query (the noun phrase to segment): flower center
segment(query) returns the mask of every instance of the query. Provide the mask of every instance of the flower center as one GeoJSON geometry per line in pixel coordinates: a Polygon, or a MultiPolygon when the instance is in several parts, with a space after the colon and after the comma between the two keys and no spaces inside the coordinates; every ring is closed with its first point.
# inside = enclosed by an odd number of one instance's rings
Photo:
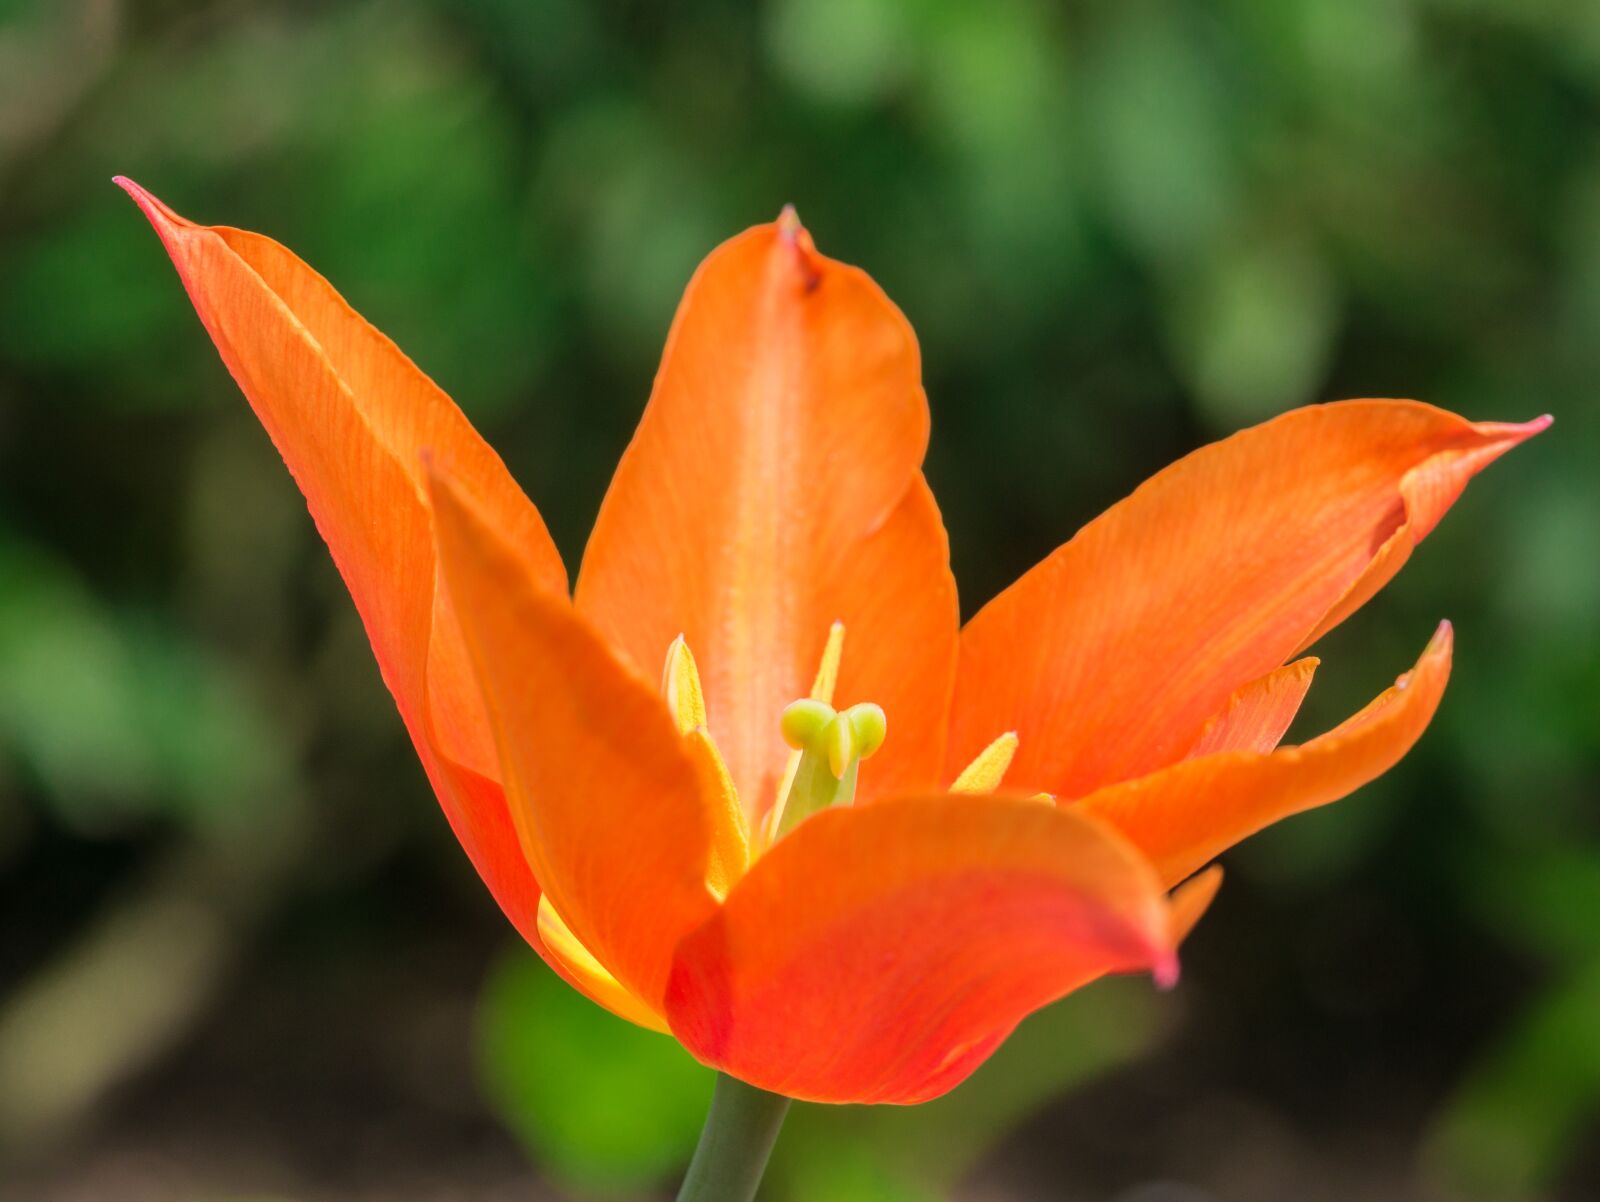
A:
{"type": "Polygon", "coordinates": [[[830,806],[854,802],[860,761],[870,757],[882,746],[888,729],[883,709],[874,703],[859,703],[840,713],[825,701],[807,697],[790,704],[782,714],[781,727],[784,740],[800,757],[785,794],[779,797],[774,825],[775,838],[781,838],[807,816],[830,806]]]}
{"type": "MultiPolygon", "coordinates": [[[[843,647],[844,625],[833,622],[809,696],[786,706],[780,719],[781,733],[792,752],[771,806],[751,847],[757,855],[810,815],[829,806],[851,804],[855,798],[860,762],[872,756],[883,744],[888,728],[883,708],[871,702],[858,703],[838,712],[832,705],[843,647]]],[[[721,789],[733,810],[740,808],[732,783],[707,727],[707,712],[697,666],[682,635],[668,648],[661,690],[680,734],[690,743],[693,754],[708,767],[707,778],[721,789]]]]}

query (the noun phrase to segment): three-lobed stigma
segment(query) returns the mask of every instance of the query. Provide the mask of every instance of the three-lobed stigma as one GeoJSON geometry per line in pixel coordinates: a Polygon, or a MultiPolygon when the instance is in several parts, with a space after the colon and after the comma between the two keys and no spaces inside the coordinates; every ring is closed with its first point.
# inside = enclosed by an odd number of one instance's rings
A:
{"type": "Polygon", "coordinates": [[[887,732],[886,717],[882,708],[873,703],[859,703],[840,714],[824,701],[808,698],[791,703],[784,711],[781,721],[782,737],[791,748],[804,754],[808,750],[826,754],[833,776],[842,779],[853,761],[869,758],[882,746],[887,732]]]}
{"type": "Polygon", "coordinates": [[[785,708],[780,722],[783,739],[799,756],[779,804],[772,835],[779,839],[806,817],[830,806],[851,804],[854,800],[860,762],[877,752],[887,736],[887,719],[881,707],[866,701],[837,712],[829,702],[814,697],[797,700],[785,708]]]}

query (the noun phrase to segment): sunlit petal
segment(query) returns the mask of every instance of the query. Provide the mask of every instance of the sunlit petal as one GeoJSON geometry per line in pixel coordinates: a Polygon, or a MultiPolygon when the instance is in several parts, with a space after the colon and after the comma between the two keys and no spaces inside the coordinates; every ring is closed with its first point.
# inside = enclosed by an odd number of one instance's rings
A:
{"type": "Polygon", "coordinates": [[[945,1070],[958,1062],[977,1067],[968,1053],[1033,1010],[1103,972],[1149,969],[1169,975],[1174,966],[1168,905],[1149,865],[1109,830],[1070,812],[1025,800],[950,795],[824,811],[808,819],[757,862],[717,914],[680,946],[666,1007],[673,1031],[697,1057],[768,1090],[834,1102],[909,1101],[925,1096],[931,1082],[957,1083],[945,1070]]]}
{"type": "Polygon", "coordinates": [[[630,670],[566,602],[539,586],[532,563],[494,529],[447,477],[435,473],[431,492],[444,575],[460,616],[471,658],[481,681],[513,817],[524,850],[557,911],[580,943],[633,995],[652,1008],[659,1007],[674,947],[683,934],[705,920],[717,903],[707,875],[717,844],[729,840],[725,813],[703,784],[655,682],[630,670]]]}
{"type": "Polygon", "coordinates": [[[1222,711],[1208,722],[1197,741],[1188,751],[1187,758],[1233,750],[1271,751],[1277,747],[1299,710],[1320,661],[1313,657],[1306,657],[1267,674],[1237,690],[1222,711]]]}
{"type": "Polygon", "coordinates": [[[382,672],[454,832],[503,910],[532,945],[544,952],[537,925],[539,888],[514,836],[479,695],[448,599],[437,589],[436,560],[418,453],[425,447],[450,466],[505,537],[521,548],[541,586],[564,595],[566,574],[538,513],[452,401],[390,342],[351,309],[326,281],[284,248],[256,233],[191,224],[132,181],[119,180],[156,229],[217,349],[295,478],[361,616],[382,672]]]}
{"type": "Polygon", "coordinates": [[[1115,826],[1151,860],[1166,883],[1175,884],[1239,841],[1288,816],[1337,800],[1388,770],[1409,750],[1429,724],[1449,678],[1452,642],[1450,627],[1445,623],[1411,671],[1352,718],[1308,743],[1271,752],[1228,751],[1180,762],[1149,776],[1110,786],[1070,804],[1070,808],[1115,826]]]}
{"type": "Polygon", "coordinates": [[[1477,471],[1548,424],[1473,423],[1431,406],[1401,401],[1357,401],[1300,409],[1198,451],[1159,473],[1084,529],[982,610],[964,630],[947,765],[953,773],[1001,730],[1017,730],[1021,747],[1008,780],[1069,797],[1155,770],[1181,757],[1237,688],[1272,671],[1370,595],[1395,572],[1477,471]]]}
{"type": "Polygon", "coordinates": [[[919,471],[929,432],[917,344],[905,319],[863,272],[817,254],[804,230],[791,220],[750,230],[718,248],[695,273],[675,320],[648,408],[602,506],[577,585],[577,606],[640,670],[655,671],[668,644],[682,632],[699,661],[710,727],[748,811],[757,818],[773,803],[787,753],[776,723],[784,705],[808,693],[832,623],[842,621],[849,632],[838,681],[841,704],[871,699],[891,714],[895,732],[864,788],[882,790],[915,781],[930,788],[937,776],[954,663],[957,613],[943,527],[919,471]]]}

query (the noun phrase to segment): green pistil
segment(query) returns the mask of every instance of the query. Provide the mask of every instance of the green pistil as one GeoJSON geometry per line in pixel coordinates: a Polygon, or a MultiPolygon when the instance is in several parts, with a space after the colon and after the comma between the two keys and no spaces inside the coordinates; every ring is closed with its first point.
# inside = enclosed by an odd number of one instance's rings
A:
{"type": "Polygon", "coordinates": [[[779,818],[776,837],[780,839],[806,817],[829,806],[848,804],[854,801],[860,761],[869,757],[880,748],[886,735],[886,719],[882,708],[872,703],[860,703],[840,713],[823,701],[804,699],[788,705],[783,714],[782,731],[785,742],[801,755],[779,818]]]}

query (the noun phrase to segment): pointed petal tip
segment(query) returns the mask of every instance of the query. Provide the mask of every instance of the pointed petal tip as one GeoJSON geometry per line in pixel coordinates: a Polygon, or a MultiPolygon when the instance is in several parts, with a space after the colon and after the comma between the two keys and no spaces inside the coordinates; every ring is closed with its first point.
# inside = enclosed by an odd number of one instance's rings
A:
{"type": "Polygon", "coordinates": [[[817,260],[814,242],[809,232],[803,225],[793,204],[785,204],[776,222],[779,244],[790,252],[799,271],[801,286],[808,293],[815,290],[821,280],[821,266],[817,260]]]}
{"type": "Polygon", "coordinates": [[[112,182],[122,189],[136,204],[159,233],[171,226],[186,226],[190,224],[159,199],[141,185],[126,176],[118,175],[113,177],[112,182]]]}
{"type": "Polygon", "coordinates": [[[1180,962],[1176,949],[1170,949],[1161,953],[1152,964],[1151,969],[1153,979],[1156,986],[1161,992],[1169,992],[1176,988],[1180,978],[1180,962]]]}
{"type": "Polygon", "coordinates": [[[148,216],[163,207],[150,192],[128,177],[119,174],[111,178],[112,182],[126,193],[148,216]]]}
{"type": "Polygon", "coordinates": [[[1500,439],[1507,444],[1507,450],[1541,433],[1553,424],[1554,418],[1552,414],[1546,413],[1528,421],[1522,422],[1483,422],[1475,424],[1476,429],[1481,433],[1500,439]]]}

